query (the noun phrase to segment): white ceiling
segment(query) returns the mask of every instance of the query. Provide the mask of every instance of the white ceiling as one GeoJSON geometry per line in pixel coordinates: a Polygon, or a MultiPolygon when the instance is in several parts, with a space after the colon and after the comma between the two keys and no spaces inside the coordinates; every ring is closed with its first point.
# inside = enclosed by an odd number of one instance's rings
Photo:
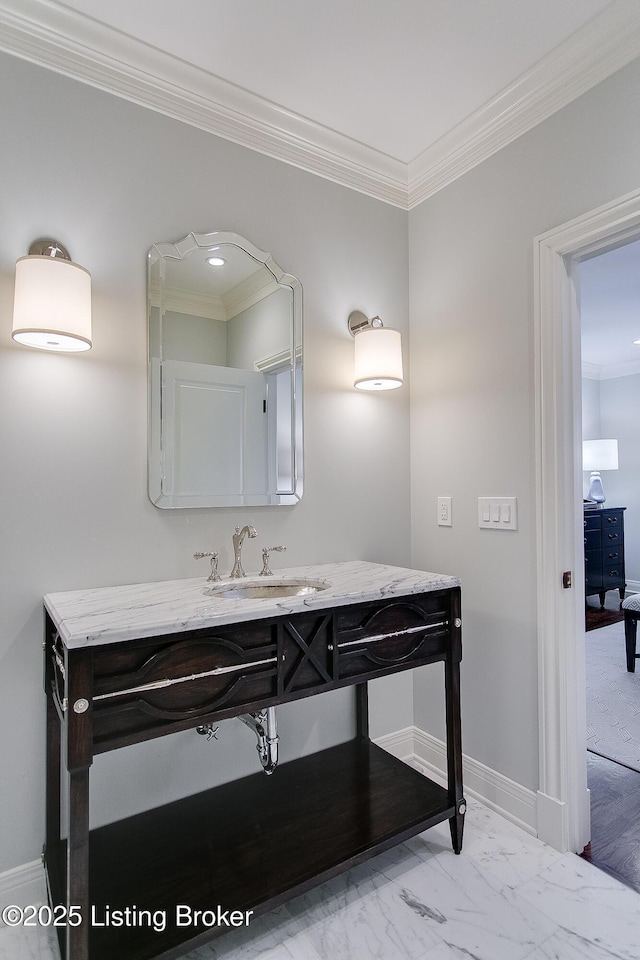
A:
{"type": "Polygon", "coordinates": [[[640,3],[636,0],[320,0],[67,0],[0,0],[0,48],[11,52],[398,205],[413,206],[640,54],[640,3]]]}

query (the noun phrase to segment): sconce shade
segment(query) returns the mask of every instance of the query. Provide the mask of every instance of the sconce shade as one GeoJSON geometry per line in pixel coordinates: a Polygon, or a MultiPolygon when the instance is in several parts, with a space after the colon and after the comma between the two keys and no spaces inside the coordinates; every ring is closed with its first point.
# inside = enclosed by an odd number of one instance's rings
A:
{"type": "Polygon", "coordinates": [[[362,390],[385,390],[397,388],[403,385],[403,372],[401,342],[401,335],[399,331],[380,326],[364,329],[355,334],[355,351],[354,386],[362,390]]]}
{"type": "Polygon", "coordinates": [[[12,338],[21,344],[42,349],[65,352],[85,351],[91,348],[91,278],[87,270],[61,255],[29,255],[19,259],[16,264],[13,323],[12,338]]]}

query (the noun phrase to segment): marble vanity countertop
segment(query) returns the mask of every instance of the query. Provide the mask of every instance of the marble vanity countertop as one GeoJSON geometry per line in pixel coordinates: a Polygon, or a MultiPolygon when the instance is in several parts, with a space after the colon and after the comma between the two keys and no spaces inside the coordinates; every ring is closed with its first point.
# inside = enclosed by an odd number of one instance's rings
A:
{"type": "MultiPolygon", "coordinates": [[[[45,596],[44,603],[63,641],[68,648],[105,644],[228,624],[399,596],[404,596],[459,586],[461,581],[451,576],[362,561],[348,561],[276,570],[271,581],[288,577],[329,581],[327,588],[309,595],[263,599],[229,599],[207,595],[206,590],[212,586],[204,577],[52,593],[45,596]]],[[[222,580],[232,585],[242,585],[242,580],[222,580]]]]}

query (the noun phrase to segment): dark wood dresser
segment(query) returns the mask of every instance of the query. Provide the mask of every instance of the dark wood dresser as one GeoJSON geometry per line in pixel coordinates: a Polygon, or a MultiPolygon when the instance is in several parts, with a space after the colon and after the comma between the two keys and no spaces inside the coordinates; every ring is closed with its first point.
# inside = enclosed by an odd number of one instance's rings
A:
{"type": "Polygon", "coordinates": [[[624,507],[584,509],[585,596],[599,594],[601,607],[604,607],[605,595],[608,590],[617,589],[622,601],[625,591],[624,530],[624,507]]]}

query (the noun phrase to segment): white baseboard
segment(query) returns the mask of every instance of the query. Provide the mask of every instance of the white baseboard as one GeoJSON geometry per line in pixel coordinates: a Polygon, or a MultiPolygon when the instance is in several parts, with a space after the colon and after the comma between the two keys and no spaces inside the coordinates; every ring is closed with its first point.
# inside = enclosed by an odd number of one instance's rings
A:
{"type": "MultiPolygon", "coordinates": [[[[531,834],[537,836],[537,805],[535,792],[515,782],[468,756],[463,755],[464,792],[468,796],[476,799],[531,834]]],[[[374,742],[395,756],[407,762],[441,785],[446,785],[446,750],[444,742],[430,735],[416,727],[412,726],[378,738],[374,742]]]]}
{"type": "Polygon", "coordinates": [[[640,581],[628,580],[626,583],[626,589],[625,594],[635,593],[640,593],[640,581]]]}
{"type": "MultiPolygon", "coordinates": [[[[36,860],[12,869],[0,874],[0,913],[6,906],[13,905],[24,907],[30,905],[40,905],[47,902],[46,883],[43,866],[41,860],[36,860]]],[[[0,926],[4,925],[0,921],[0,926]]]]}
{"type": "Polygon", "coordinates": [[[397,758],[406,762],[413,764],[415,756],[414,739],[415,740],[415,726],[410,726],[386,735],[374,739],[375,743],[397,758]]]}
{"type": "Polygon", "coordinates": [[[538,835],[548,844],[558,850],[565,851],[569,850],[569,829],[567,804],[538,791],[537,802],[538,835]]]}

